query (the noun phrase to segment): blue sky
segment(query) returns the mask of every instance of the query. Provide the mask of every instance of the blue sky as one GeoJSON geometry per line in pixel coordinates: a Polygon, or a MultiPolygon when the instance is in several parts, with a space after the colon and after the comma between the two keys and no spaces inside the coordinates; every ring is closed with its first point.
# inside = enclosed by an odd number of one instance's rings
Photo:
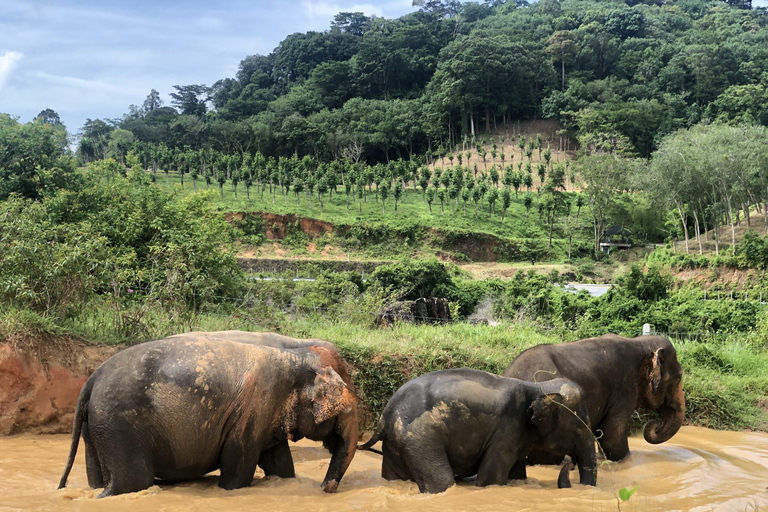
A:
{"type": "Polygon", "coordinates": [[[290,33],[327,29],[334,15],[342,11],[360,11],[390,18],[412,12],[411,0],[309,1],[222,0],[218,2],[145,0],[53,1],[0,0],[0,111],[18,116],[26,123],[46,107],[57,111],[70,132],[76,132],[87,118],[115,118],[127,112],[130,104],[140,105],[153,87],[161,93],[167,105],[173,85],[200,83],[210,85],[220,78],[233,77],[242,58],[255,53],[268,54],[290,33]]]}

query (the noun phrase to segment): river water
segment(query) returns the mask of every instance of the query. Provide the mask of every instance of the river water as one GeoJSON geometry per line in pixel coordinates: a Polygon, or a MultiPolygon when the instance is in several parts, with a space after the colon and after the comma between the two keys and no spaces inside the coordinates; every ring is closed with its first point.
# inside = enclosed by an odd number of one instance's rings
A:
{"type": "MultiPolygon", "coordinates": [[[[388,482],[380,478],[381,456],[368,452],[360,452],[353,461],[336,494],[327,496],[319,488],[330,457],[316,442],[304,441],[292,446],[298,479],[267,478],[255,481],[250,488],[228,491],[218,488],[216,476],[212,475],[193,482],[160,485],[141,492],[98,500],[94,499],[98,492],[87,487],[82,443],[66,489],[56,490],[69,448],[69,435],[0,437],[0,510],[147,511],[176,511],[273,510],[297,512],[348,511],[472,511],[476,510],[569,511],[747,511],[768,510],[768,434],[714,431],[695,427],[684,427],[670,442],[652,447],[640,438],[630,439],[631,456],[620,463],[601,467],[596,488],[575,485],[572,489],[556,489],[557,467],[530,467],[527,481],[480,489],[464,481],[440,495],[420,495],[415,484],[408,482],[388,482]],[[637,486],[637,492],[619,508],[616,496],[620,488],[637,486]]],[[[572,472],[572,480],[578,481],[577,472],[572,472]]]]}

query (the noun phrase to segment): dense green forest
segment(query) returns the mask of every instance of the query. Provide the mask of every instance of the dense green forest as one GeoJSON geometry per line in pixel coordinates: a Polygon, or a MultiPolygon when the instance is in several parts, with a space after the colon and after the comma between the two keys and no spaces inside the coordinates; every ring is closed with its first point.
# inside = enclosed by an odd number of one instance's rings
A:
{"type": "Polygon", "coordinates": [[[543,0],[535,3],[428,1],[417,11],[397,19],[370,18],[358,13],[339,13],[328,31],[291,34],[270,54],[244,57],[236,75],[210,84],[176,85],[170,106],[164,106],[157,91],[152,91],[141,106],[133,106],[121,119],[88,121],[80,130],[79,154],[84,161],[106,157],[111,148],[120,151],[135,141],[192,149],[211,148],[224,153],[260,152],[266,156],[311,155],[324,162],[345,156],[375,162],[447,149],[513,119],[558,118],[570,138],[648,158],[665,134],[706,121],[767,123],[766,86],[768,63],[768,16],[763,9],[740,9],[721,2],[702,0],[659,2],[565,0],[543,0]]]}

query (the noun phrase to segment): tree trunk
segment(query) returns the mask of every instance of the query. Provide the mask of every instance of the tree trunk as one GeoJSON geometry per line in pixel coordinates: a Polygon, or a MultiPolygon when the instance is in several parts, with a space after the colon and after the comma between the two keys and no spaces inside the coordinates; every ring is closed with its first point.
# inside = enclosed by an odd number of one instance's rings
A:
{"type": "Polygon", "coordinates": [[[726,196],[729,212],[730,221],[732,236],[732,249],[735,250],[736,243],[735,240],[735,228],[733,216],[733,210],[730,196],[726,196]]]}
{"type": "Polygon", "coordinates": [[[690,253],[689,252],[688,243],[689,238],[686,217],[683,213],[682,207],[678,202],[676,204],[678,211],[684,231],[685,243],[686,254],[690,253]]]}
{"type": "Polygon", "coordinates": [[[561,80],[562,90],[565,90],[565,61],[564,54],[561,59],[561,80]]]}
{"type": "Polygon", "coordinates": [[[695,208],[693,211],[695,222],[695,232],[696,238],[699,248],[699,255],[703,254],[701,239],[701,233],[699,221],[697,211],[695,208]]]}
{"type": "Polygon", "coordinates": [[[745,217],[747,228],[748,229],[749,229],[751,225],[751,221],[750,212],[749,210],[751,205],[750,206],[749,201],[747,201],[747,203],[743,206],[745,217]]]}

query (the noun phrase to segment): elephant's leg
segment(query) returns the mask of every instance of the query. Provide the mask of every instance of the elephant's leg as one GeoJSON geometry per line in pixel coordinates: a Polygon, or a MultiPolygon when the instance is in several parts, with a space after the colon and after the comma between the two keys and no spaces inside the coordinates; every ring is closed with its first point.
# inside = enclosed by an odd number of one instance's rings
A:
{"type": "Polygon", "coordinates": [[[502,452],[496,447],[492,446],[485,455],[482,460],[478,469],[476,485],[480,487],[491,485],[505,485],[510,475],[513,464],[509,455],[502,452]]]}
{"type": "Polygon", "coordinates": [[[629,449],[627,436],[628,432],[628,426],[632,415],[618,414],[610,414],[606,416],[598,427],[602,434],[598,433],[599,438],[598,440],[606,459],[613,461],[621,460],[629,454],[629,449]]]}
{"type": "Polygon", "coordinates": [[[445,448],[434,443],[423,443],[414,449],[409,447],[403,450],[403,462],[422,493],[442,493],[455,484],[454,472],[451,466],[445,448]]]}
{"type": "Polygon", "coordinates": [[[383,452],[382,469],[381,474],[383,479],[390,480],[412,480],[411,474],[405,466],[400,456],[393,451],[389,445],[389,441],[385,440],[383,446],[383,452]]]}
{"type": "Polygon", "coordinates": [[[288,443],[288,441],[283,441],[277,445],[260,453],[258,461],[258,466],[262,468],[267,476],[273,475],[282,478],[295,478],[294,464],[288,443]]]}
{"type": "Polygon", "coordinates": [[[516,480],[523,480],[527,479],[526,463],[526,459],[524,458],[515,462],[510,471],[507,479],[516,480]]]}
{"type": "Polygon", "coordinates": [[[126,429],[117,429],[123,433],[120,439],[116,440],[93,439],[98,457],[104,471],[106,485],[99,498],[144,490],[154,485],[154,469],[152,463],[152,454],[150,449],[144,447],[136,435],[126,433],[126,429]]]}
{"type": "Polygon", "coordinates": [[[220,475],[218,484],[222,489],[230,490],[249,486],[252,483],[257,465],[259,461],[260,451],[260,447],[239,437],[229,437],[225,442],[221,452],[220,463],[220,475]]]}
{"type": "Polygon", "coordinates": [[[82,436],[85,447],[86,470],[88,483],[91,488],[104,488],[104,477],[96,449],[91,439],[87,420],[82,423],[82,436]]]}

